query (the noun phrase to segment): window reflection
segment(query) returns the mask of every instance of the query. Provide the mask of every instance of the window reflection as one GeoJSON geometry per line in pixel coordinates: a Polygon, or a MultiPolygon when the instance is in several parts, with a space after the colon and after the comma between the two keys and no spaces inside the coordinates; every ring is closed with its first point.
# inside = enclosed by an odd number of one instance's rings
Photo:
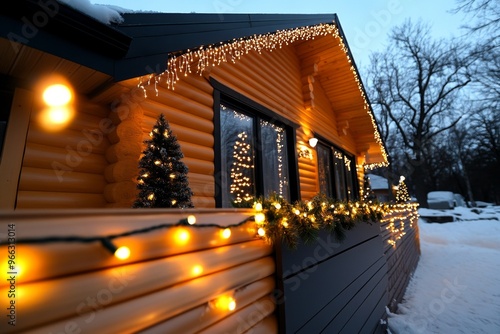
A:
{"type": "Polygon", "coordinates": [[[222,203],[224,207],[231,207],[233,202],[239,203],[256,195],[255,194],[254,141],[253,118],[221,105],[220,117],[221,121],[221,163],[222,203]]]}

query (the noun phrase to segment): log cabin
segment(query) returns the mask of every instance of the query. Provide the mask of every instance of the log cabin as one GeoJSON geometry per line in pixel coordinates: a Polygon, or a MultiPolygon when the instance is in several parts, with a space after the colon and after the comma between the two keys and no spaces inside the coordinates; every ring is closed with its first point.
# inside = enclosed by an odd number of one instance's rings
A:
{"type": "Polygon", "coordinates": [[[364,171],[389,163],[368,98],[337,15],[123,13],[121,23],[103,23],[88,14],[59,2],[22,0],[3,10],[1,23],[0,204],[2,218],[0,235],[9,237],[1,242],[3,268],[1,285],[2,332],[79,332],[219,333],[224,332],[310,332],[316,330],[382,332],[386,306],[401,295],[418,260],[418,230],[414,206],[393,210],[391,219],[354,230],[345,243],[331,242],[329,234],[320,234],[316,245],[302,245],[297,253],[265,242],[248,219],[255,214],[251,209],[233,209],[232,204],[241,194],[256,197],[276,193],[290,203],[309,200],[319,193],[344,202],[359,200],[364,171]],[[183,153],[195,209],[130,209],[137,196],[138,163],[151,130],[161,113],[166,117],[183,153]],[[239,154],[248,160],[244,190],[237,193],[232,169],[239,154]],[[112,238],[132,251],[124,260],[107,256],[105,240],[112,238]],[[196,227],[189,230],[177,223],[188,215],[197,217],[196,227]],[[172,224],[156,233],[135,234],[143,228],[172,224]],[[394,225],[394,218],[409,229],[404,237],[394,225]],[[52,95],[57,102],[50,102],[49,87],[63,88],[52,95]],[[399,253],[411,253],[409,262],[401,261],[399,253]]]}

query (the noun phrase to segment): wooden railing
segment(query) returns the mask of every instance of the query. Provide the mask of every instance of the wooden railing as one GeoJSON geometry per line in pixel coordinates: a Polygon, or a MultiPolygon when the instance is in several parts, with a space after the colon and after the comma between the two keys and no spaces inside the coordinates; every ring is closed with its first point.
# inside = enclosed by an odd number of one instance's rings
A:
{"type": "Polygon", "coordinates": [[[243,210],[177,210],[86,210],[2,213],[0,226],[1,242],[8,243],[0,248],[2,263],[8,264],[8,249],[15,249],[11,269],[2,265],[2,274],[0,298],[2,314],[0,333],[24,332],[47,333],[79,332],[84,333],[122,333],[143,331],[148,333],[233,332],[254,328],[264,332],[276,332],[277,325],[274,313],[275,305],[271,297],[275,284],[274,276],[275,266],[271,247],[257,237],[253,221],[234,226],[251,216],[251,212],[243,210]],[[104,247],[101,241],[88,241],[105,236],[117,247],[127,246],[131,256],[123,261],[115,257],[104,247]],[[176,225],[190,214],[198,219],[195,225],[176,225]],[[115,237],[126,232],[143,230],[155,226],[164,226],[144,233],[132,233],[127,236],[115,237]],[[232,225],[230,234],[221,227],[232,225]],[[208,224],[219,225],[212,227],[201,227],[208,224]],[[8,323],[10,311],[13,323],[8,323]]]}
{"type": "Polygon", "coordinates": [[[101,332],[110,333],[142,332],[146,333],[243,332],[252,329],[252,333],[338,331],[357,332],[382,332],[386,305],[394,310],[401,298],[418,261],[419,253],[416,206],[395,206],[382,222],[360,223],[346,233],[346,239],[340,243],[323,230],[314,244],[300,245],[296,251],[280,245],[273,248],[258,236],[252,210],[240,209],[172,210],[152,209],[21,211],[0,213],[0,258],[2,278],[0,284],[1,333],[59,333],[70,332],[93,333],[101,332]],[[130,250],[130,256],[124,260],[113,256],[110,249],[125,246],[130,250]],[[185,220],[191,214],[197,219],[193,226],[185,220]]]}

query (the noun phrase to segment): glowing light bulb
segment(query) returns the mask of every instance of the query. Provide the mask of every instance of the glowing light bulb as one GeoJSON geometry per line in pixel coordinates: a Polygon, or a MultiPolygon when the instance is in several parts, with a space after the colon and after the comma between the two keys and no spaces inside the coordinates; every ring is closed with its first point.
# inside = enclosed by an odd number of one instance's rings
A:
{"type": "Polygon", "coordinates": [[[147,199],[149,200],[153,200],[155,198],[154,193],[152,193],[148,195],[147,199]]]}
{"type": "Polygon", "coordinates": [[[236,303],[235,299],[231,296],[224,295],[217,298],[214,303],[215,307],[220,310],[227,311],[234,311],[236,308],[236,303]]]}
{"type": "Polygon", "coordinates": [[[275,203],[273,204],[274,206],[277,210],[281,209],[281,204],[279,203],[275,203]]]}
{"type": "Polygon", "coordinates": [[[260,203],[256,203],[255,206],[255,210],[258,211],[262,211],[263,207],[262,209],[262,204],[260,203]]]}
{"type": "Polygon", "coordinates": [[[185,245],[189,240],[190,239],[190,235],[188,231],[184,229],[181,228],[177,230],[174,237],[177,244],[180,245],[185,245]]]}
{"type": "Polygon", "coordinates": [[[203,267],[200,265],[196,265],[192,267],[191,272],[193,275],[194,276],[198,276],[202,274],[203,272],[203,267]]]}
{"type": "Polygon", "coordinates": [[[226,229],[221,230],[220,234],[223,239],[228,239],[231,235],[231,230],[228,228],[224,228],[226,229]]]}
{"type": "Polygon", "coordinates": [[[44,91],[42,96],[44,101],[48,106],[53,107],[59,107],[67,105],[72,99],[72,93],[69,87],[63,84],[54,84],[47,87],[44,91]]]}
{"type": "Polygon", "coordinates": [[[264,235],[265,237],[265,230],[263,228],[259,228],[257,232],[259,236],[263,237],[264,235]]]}
{"type": "Polygon", "coordinates": [[[193,215],[189,215],[187,218],[187,220],[188,224],[192,225],[196,223],[196,217],[193,215]]]}
{"type": "Polygon", "coordinates": [[[114,254],[115,256],[116,257],[121,260],[124,260],[129,258],[131,253],[129,248],[125,246],[121,246],[116,250],[114,254]]]}
{"type": "Polygon", "coordinates": [[[265,220],[265,215],[262,213],[257,213],[255,216],[255,222],[258,224],[260,224],[264,222],[265,220]]]}

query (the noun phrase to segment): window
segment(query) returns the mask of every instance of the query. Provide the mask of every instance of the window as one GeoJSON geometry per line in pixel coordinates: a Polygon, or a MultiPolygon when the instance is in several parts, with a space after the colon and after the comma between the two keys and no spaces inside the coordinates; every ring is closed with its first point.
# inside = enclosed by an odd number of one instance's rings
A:
{"type": "Polygon", "coordinates": [[[299,200],[299,188],[298,165],[296,154],[296,129],[298,125],[279,115],[211,78],[210,81],[214,88],[214,119],[216,202],[216,207],[232,207],[234,202],[260,196],[267,196],[274,192],[291,202],[299,200]]]}
{"type": "Polygon", "coordinates": [[[333,146],[328,144],[324,141],[321,141],[317,146],[318,165],[320,192],[330,197],[342,200],[354,200],[359,198],[358,191],[355,181],[357,176],[354,161],[354,157],[333,146]]]}

